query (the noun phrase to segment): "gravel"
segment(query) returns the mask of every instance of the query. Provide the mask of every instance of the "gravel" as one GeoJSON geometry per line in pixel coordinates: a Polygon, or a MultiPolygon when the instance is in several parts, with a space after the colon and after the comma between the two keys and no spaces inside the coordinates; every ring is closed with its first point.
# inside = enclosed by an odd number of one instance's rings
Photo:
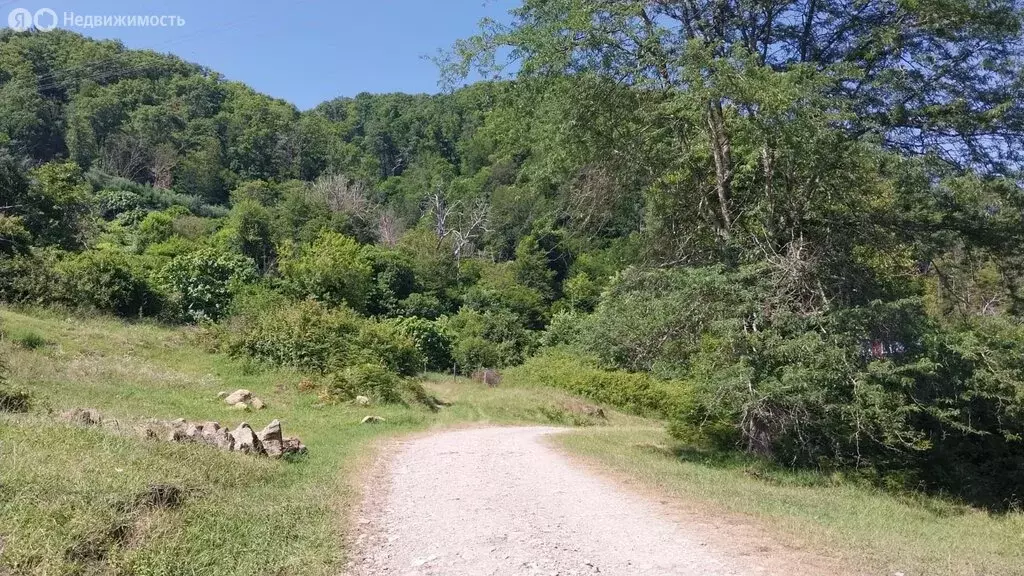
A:
{"type": "Polygon", "coordinates": [[[361,519],[357,521],[356,552],[348,568],[355,575],[449,576],[524,575],[565,576],[592,575],[724,575],[821,573],[800,563],[780,562],[765,545],[740,550],[745,544],[725,539],[713,519],[691,524],[678,521],[660,504],[622,488],[619,484],[575,465],[546,444],[543,437],[562,430],[534,427],[469,429],[440,433],[404,442],[369,488],[361,519]]]}

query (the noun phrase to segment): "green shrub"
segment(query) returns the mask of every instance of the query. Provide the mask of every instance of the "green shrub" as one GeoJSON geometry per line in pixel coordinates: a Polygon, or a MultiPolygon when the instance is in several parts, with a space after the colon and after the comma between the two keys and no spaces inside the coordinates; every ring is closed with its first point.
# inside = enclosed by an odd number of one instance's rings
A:
{"type": "Polygon", "coordinates": [[[329,374],[327,378],[328,382],[328,388],[331,394],[343,399],[353,399],[361,394],[381,403],[402,403],[401,391],[403,381],[399,376],[378,364],[370,363],[363,363],[329,374]]]}
{"type": "Polygon", "coordinates": [[[287,286],[297,298],[312,298],[331,305],[346,305],[358,311],[365,310],[370,289],[372,270],[364,260],[359,245],[351,238],[332,232],[324,232],[314,243],[301,247],[297,256],[282,258],[280,269],[287,286]]]}
{"type": "Polygon", "coordinates": [[[241,355],[283,366],[288,366],[310,371],[325,372],[349,365],[360,354],[356,343],[365,321],[350,309],[344,308],[329,309],[320,302],[309,300],[288,305],[256,310],[232,320],[226,334],[228,352],[234,355],[241,355]]]}
{"type": "Polygon", "coordinates": [[[560,388],[601,403],[609,404],[640,415],[663,417],[674,417],[684,412],[692,403],[692,388],[679,381],[664,381],[644,373],[630,373],[618,370],[612,371],[600,368],[598,360],[569,348],[551,348],[525,361],[522,365],[507,369],[502,373],[505,383],[517,386],[546,386],[560,388]]]}
{"type": "Polygon", "coordinates": [[[368,360],[379,363],[389,370],[404,376],[412,376],[421,372],[426,368],[425,357],[416,346],[415,341],[397,326],[390,323],[378,323],[369,321],[364,323],[356,340],[355,345],[362,356],[368,360]]]}
{"type": "Polygon", "coordinates": [[[94,198],[98,209],[101,216],[107,219],[112,219],[117,217],[124,213],[144,208],[145,202],[143,198],[138,194],[132,191],[115,189],[105,189],[96,193],[94,198]]]}
{"type": "Polygon", "coordinates": [[[408,297],[421,289],[417,281],[412,263],[408,255],[377,246],[369,245],[362,248],[364,259],[370,267],[372,276],[368,300],[367,313],[377,316],[399,316],[403,311],[402,304],[408,297]]]}
{"type": "Polygon", "coordinates": [[[164,212],[150,212],[143,218],[138,227],[138,240],[139,246],[143,249],[149,246],[168,241],[174,234],[174,219],[171,215],[164,212]]]}
{"type": "Polygon", "coordinates": [[[392,319],[391,323],[402,333],[409,337],[424,359],[426,369],[440,371],[450,369],[452,365],[452,339],[438,322],[416,317],[392,319]]]}
{"type": "Polygon", "coordinates": [[[0,300],[9,303],[39,305],[62,304],[63,300],[58,289],[62,283],[62,278],[57,269],[61,252],[54,250],[35,250],[28,254],[0,258],[0,300]]]}
{"type": "Polygon", "coordinates": [[[161,310],[162,299],[158,292],[151,287],[144,271],[131,257],[120,251],[89,251],[70,256],[56,267],[62,279],[61,292],[69,306],[83,306],[125,317],[153,315],[161,310]]]}
{"type": "Polygon", "coordinates": [[[169,294],[172,302],[180,311],[180,315],[186,320],[195,322],[208,320],[215,321],[225,316],[233,296],[245,283],[254,281],[256,277],[255,269],[251,260],[240,255],[220,252],[209,247],[177,256],[160,271],[159,280],[169,294]]]}
{"type": "Polygon", "coordinates": [[[497,310],[482,312],[464,307],[459,313],[443,322],[444,329],[451,334],[454,341],[452,348],[453,359],[460,373],[467,374],[478,368],[498,368],[520,364],[537,346],[537,336],[523,326],[519,317],[513,313],[503,310],[497,310]]]}

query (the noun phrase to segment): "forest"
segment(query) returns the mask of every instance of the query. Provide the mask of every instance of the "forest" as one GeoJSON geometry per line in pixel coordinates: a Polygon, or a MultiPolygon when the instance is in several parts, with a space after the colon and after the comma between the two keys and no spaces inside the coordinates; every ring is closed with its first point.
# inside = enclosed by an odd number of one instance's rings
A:
{"type": "Polygon", "coordinates": [[[394,400],[403,381],[420,373],[504,369],[643,415],[665,419],[675,436],[716,450],[744,451],[788,467],[842,472],[895,491],[926,491],[998,511],[1024,504],[1024,199],[1020,169],[1024,153],[1024,7],[1014,0],[798,0],[526,0],[507,25],[485,20],[478,35],[460,41],[436,58],[446,89],[436,95],[366,94],[333,100],[306,111],[178,58],[60,31],[0,32],[0,300],[9,304],[86,310],[172,325],[194,325],[207,346],[258,362],[317,373],[336,395],[394,400]],[[488,80],[466,85],[471,73],[488,80]]]}

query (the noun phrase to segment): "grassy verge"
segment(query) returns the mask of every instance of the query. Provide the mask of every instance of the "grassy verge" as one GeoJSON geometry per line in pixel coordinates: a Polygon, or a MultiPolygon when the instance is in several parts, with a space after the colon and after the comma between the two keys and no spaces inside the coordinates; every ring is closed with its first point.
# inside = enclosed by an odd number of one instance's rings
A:
{"type": "Polygon", "coordinates": [[[904,499],[839,478],[810,473],[795,473],[777,470],[756,461],[696,453],[674,445],[661,429],[587,429],[574,434],[556,436],[554,441],[571,454],[636,481],[667,496],[708,513],[739,513],[753,518],[783,540],[801,548],[826,551],[845,559],[848,566],[869,567],[864,573],[917,575],[1009,576],[1021,574],[1024,563],[1024,515],[1016,514],[997,516],[933,499],[904,499]]]}
{"type": "MultiPolygon", "coordinates": [[[[572,412],[573,397],[555,390],[487,389],[472,383],[437,378],[426,387],[453,405],[434,414],[424,407],[323,405],[315,393],[298,391],[302,375],[290,371],[260,370],[247,363],[205,352],[191,344],[186,331],[100,318],[71,318],[45,311],[28,314],[0,308],[0,327],[7,335],[0,343],[11,384],[31,391],[36,402],[29,414],[0,414],[0,573],[75,574],[106,573],[160,574],[336,574],[345,559],[341,545],[348,507],[355,499],[355,482],[373,442],[383,437],[466,422],[573,424],[587,420],[572,412]],[[292,462],[258,459],[199,446],[175,445],[60,423],[54,415],[73,407],[91,408],[126,423],[148,418],[210,420],[233,426],[245,419],[257,430],[276,417],[282,421],[286,435],[299,435],[311,450],[308,457],[292,462]],[[217,399],[217,392],[248,388],[268,403],[267,410],[239,415],[217,399]],[[183,490],[180,506],[155,506],[146,502],[145,493],[155,484],[169,484],[183,490]],[[360,420],[371,413],[387,419],[383,425],[359,425],[360,420]]],[[[630,418],[612,414],[611,420],[629,422],[630,418]]]]}

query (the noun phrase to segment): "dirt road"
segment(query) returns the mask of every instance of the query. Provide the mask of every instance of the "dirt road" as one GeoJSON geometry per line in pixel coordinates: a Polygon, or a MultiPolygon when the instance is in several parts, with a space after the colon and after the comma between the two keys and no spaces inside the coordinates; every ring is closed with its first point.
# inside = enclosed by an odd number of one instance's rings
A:
{"type": "Polygon", "coordinates": [[[356,553],[350,565],[352,573],[364,576],[378,575],[515,576],[524,575],[565,576],[599,574],[617,576],[799,574],[821,573],[813,567],[781,560],[770,547],[752,546],[748,540],[738,543],[708,524],[682,522],[659,504],[625,489],[572,463],[545,443],[544,436],[559,431],[551,428],[488,428],[445,432],[404,442],[371,487],[357,531],[356,553]]]}

